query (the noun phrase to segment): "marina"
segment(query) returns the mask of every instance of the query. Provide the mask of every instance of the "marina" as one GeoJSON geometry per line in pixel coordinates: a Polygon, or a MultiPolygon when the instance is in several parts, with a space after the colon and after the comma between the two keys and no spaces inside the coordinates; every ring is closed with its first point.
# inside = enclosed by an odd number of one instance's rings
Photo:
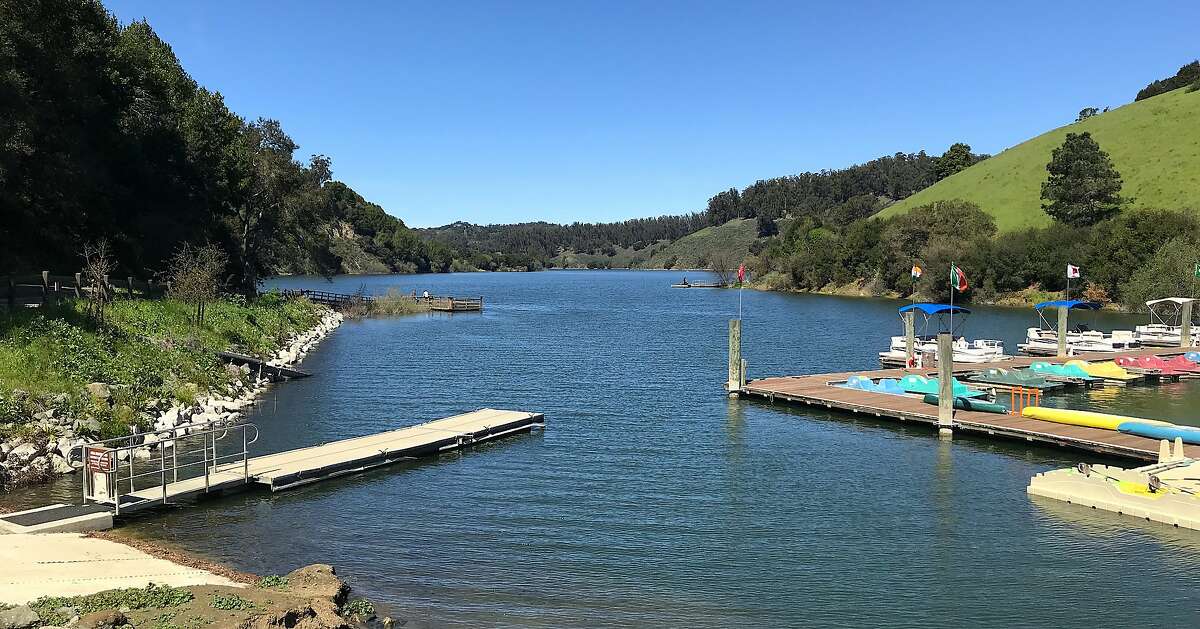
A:
{"type": "MultiPolygon", "coordinates": [[[[945,423],[939,417],[939,407],[926,403],[922,398],[837,386],[853,378],[884,379],[901,379],[914,375],[937,378],[939,370],[903,368],[765,378],[747,381],[739,394],[773,403],[779,401],[813,406],[938,427],[945,423]]],[[[1012,415],[958,409],[953,416],[953,430],[987,438],[1006,438],[1144,461],[1156,460],[1159,452],[1159,440],[1086,426],[1076,426],[1012,415]]],[[[1031,357],[1019,357],[1001,363],[977,365],[954,364],[952,371],[955,376],[967,377],[982,370],[1027,367],[1044,359],[1031,357]]],[[[1185,351],[1180,348],[1145,348],[1127,355],[1154,357],[1180,355],[1185,351]]],[[[1109,354],[1076,355],[1077,360],[1108,360],[1109,354]]],[[[1186,445],[1186,456],[1200,458],[1200,446],[1186,445]]]]}

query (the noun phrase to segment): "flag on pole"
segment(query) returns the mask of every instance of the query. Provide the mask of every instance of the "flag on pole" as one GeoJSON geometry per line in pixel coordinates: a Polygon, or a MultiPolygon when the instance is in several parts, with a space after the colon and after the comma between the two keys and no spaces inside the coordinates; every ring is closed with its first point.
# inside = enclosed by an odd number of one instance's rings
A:
{"type": "Polygon", "coordinates": [[[1195,266],[1194,273],[1194,277],[1199,278],[1200,278],[1200,263],[1196,263],[1195,266]]]}
{"type": "Polygon", "coordinates": [[[745,278],[745,273],[746,269],[744,264],[740,264],[737,274],[738,280],[739,283],[743,283],[745,278]]]}
{"type": "Polygon", "coordinates": [[[1076,278],[1080,278],[1080,267],[1071,264],[1067,264],[1067,268],[1066,277],[1069,279],[1076,278]]]}
{"type": "MultiPolygon", "coordinates": [[[[911,276],[914,280],[920,278],[923,272],[922,268],[920,266],[913,264],[911,271],[911,276]]],[[[1200,264],[1197,264],[1198,273],[1200,273],[1200,264]]]]}
{"type": "Polygon", "coordinates": [[[960,268],[952,264],[951,269],[951,285],[959,292],[965,292],[969,287],[965,275],[960,268]]]}

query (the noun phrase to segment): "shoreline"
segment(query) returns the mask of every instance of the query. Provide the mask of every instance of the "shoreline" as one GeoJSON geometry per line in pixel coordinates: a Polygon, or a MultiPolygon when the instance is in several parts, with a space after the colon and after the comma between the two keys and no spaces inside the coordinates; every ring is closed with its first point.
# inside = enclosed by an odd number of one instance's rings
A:
{"type": "MultiPolygon", "coordinates": [[[[247,366],[237,367],[227,363],[223,365],[231,379],[230,394],[198,395],[191,405],[176,401],[159,398],[151,401],[150,431],[134,434],[141,437],[143,446],[134,452],[135,460],[150,459],[154,450],[173,445],[171,437],[185,434],[194,425],[218,421],[238,422],[242,420],[244,410],[257,404],[261,395],[271,388],[270,378],[254,375],[247,366]]],[[[60,477],[77,473],[83,468],[80,447],[100,441],[79,436],[70,417],[53,408],[34,416],[33,420],[54,435],[43,440],[18,436],[0,439],[0,459],[4,464],[0,492],[8,492],[27,486],[46,483],[60,477]]],[[[341,325],[345,318],[340,312],[324,306],[317,306],[325,311],[313,327],[290,338],[266,362],[271,366],[299,365],[314,347],[341,325]]],[[[97,400],[107,401],[112,395],[112,386],[105,383],[92,383],[86,387],[97,400]]]]}

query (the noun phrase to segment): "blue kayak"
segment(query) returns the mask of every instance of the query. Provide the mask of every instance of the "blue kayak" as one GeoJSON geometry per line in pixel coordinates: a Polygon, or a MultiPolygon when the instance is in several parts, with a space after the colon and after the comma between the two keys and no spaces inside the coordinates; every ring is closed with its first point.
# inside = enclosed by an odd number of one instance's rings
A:
{"type": "Polygon", "coordinates": [[[1177,437],[1181,437],[1184,443],[1193,444],[1200,444],[1200,428],[1175,425],[1157,425],[1134,421],[1120,423],[1117,428],[1119,432],[1154,439],[1164,439],[1172,441],[1177,437]]]}

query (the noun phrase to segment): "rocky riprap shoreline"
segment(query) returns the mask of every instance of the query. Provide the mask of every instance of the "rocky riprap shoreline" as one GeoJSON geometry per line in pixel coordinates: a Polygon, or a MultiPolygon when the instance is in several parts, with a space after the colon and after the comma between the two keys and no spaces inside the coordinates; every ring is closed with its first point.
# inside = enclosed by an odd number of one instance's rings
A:
{"type": "MultiPolygon", "coordinates": [[[[81,449],[100,429],[100,421],[88,418],[78,419],[53,407],[34,414],[24,436],[12,436],[0,442],[0,488],[5,489],[43,481],[74,472],[83,466],[81,449]]],[[[197,394],[195,403],[187,405],[164,399],[153,400],[139,411],[155,431],[175,431],[175,436],[186,435],[191,426],[217,421],[236,422],[270,383],[269,379],[256,375],[246,366],[225,365],[230,375],[232,393],[227,396],[203,396],[193,385],[189,385],[197,394]]],[[[294,365],[300,363],[316,344],[342,323],[343,315],[330,309],[316,326],[292,339],[267,362],[272,365],[294,365]]],[[[151,460],[160,448],[174,445],[169,435],[161,436],[148,432],[141,436],[143,447],[131,451],[136,460],[151,460]]],[[[87,385],[88,394],[98,403],[111,404],[115,385],[97,382],[87,385]]],[[[123,461],[129,455],[126,451],[121,453],[123,461]]]]}

